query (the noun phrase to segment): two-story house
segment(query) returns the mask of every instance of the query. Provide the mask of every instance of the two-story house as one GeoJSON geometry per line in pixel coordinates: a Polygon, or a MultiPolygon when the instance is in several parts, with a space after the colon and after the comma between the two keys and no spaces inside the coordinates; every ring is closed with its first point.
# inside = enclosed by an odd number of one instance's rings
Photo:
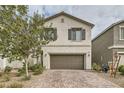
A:
{"type": "Polygon", "coordinates": [[[124,20],[121,20],[121,21],[114,23],[107,28],[101,33],[92,40],[92,62],[98,63],[100,64],[112,62],[113,54],[117,52],[118,53],[119,53],[121,57],[120,62],[120,64],[118,65],[124,64],[124,20]]]}
{"type": "Polygon", "coordinates": [[[46,66],[47,69],[91,69],[91,30],[94,25],[93,24],[78,18],[64,12],[60,12],[60,13],[54,15],[47,18],[46,17],[46,21],[45,26],[50,26],[48,25],[52,24],[52,27],[50,28],[56,29],[56,31],[57,37],[55,41],[51,42],[43,48],[43,65],[46,66]]]}
{"type": "MultiPolygon", "coordinates": [[[[53,37],[55,37],[55,41],[51,41],[50,43],[45,46],[42,47],[43,51],[43,66],[44,66],[48,69],[91,69],[91,29],[92,29],[94,25],[93,24],[78,18],[64,12],[59,12],[61,13],[56,14],[45,19],[45,27],[50,30],[54,30],[53,37]]],[[[8,65],[16,68],[17,68],[21,66],[20,62],[13,62],[8,65]]],[[[7,64],[2,58],[2,61],[0,65],[3,65],[4,68],[7,64]]],[[[33,61],[37,61],[35,60],[33,59],[33,61]]]]}

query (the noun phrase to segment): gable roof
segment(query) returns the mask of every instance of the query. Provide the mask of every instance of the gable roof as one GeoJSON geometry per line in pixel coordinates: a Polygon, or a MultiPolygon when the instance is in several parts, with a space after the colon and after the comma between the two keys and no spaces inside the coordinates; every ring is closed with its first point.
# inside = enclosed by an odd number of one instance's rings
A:
{"type": "Polygon", "coordinates": [[[45,21],[48,21],[62,15],[69,17],[73,19],[82,23],[84,23],[92,27],[94,27],[94,24],[91,23],[76,17],[64,12],[64,11],[61,12],[56,14],[49,17],[45,18],[45,21]]]}
{"type": "Polygon", "coordinates": [[[92,41],[96,40],[98,38],[110,29],[115,26],[123,22],[124,22],[124,20],[121,20],[112,24],[108,27],[102,32],[95,37],[92,41]]]}

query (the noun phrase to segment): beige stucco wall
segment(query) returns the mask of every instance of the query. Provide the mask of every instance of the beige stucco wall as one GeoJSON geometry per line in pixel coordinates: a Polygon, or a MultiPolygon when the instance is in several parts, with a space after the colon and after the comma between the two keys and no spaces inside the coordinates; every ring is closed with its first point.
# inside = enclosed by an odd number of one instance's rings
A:
{"type": "Polygon", "coordinates": [[[86,64],[84,68],[87,69],[91,69],[91,47],[85,47],[81,46],[83,47],[45,47],[43,48],[44,52],[43,57],[43,63],[44,61],[43,65],[46,66],[47,69],[50,69],[50,54],[86,54],[86,60],[85,58],[86,62],[87,63],[83,63],[86,64]]]}
{"type": "Polygon", "coordinates": [[[86,60],[85,58],[86,62],[85,69],[91,69],[91,27],[83,23],[79,22],[76,21],[72,19],[65,16],[60,16],[58,17],[53,19],[48,21],[48,22],[45,23],[45,26],[49,26],[51,23],[53,28],[54,27],[57,28],[57,40],[53,42],[51,42],[45,47],[43,47],[43,52],[44,50],[43,57],[43,61],[44,67],[45,65],[47,69],[50,69],[50,54],[55,54],[53,53],[60,54],[86,54],[86,60]],[[72,28],[73,27],[80,27],[86,30],[86,40],[78,41],[79,42],[68,40],[68,29],[72,28]],[[64,23],[61,23],[61,19],[64,18],[64,23]]]}
{"type": "Polygon", "coordinates": [[[65,16],[60,16],[58,17],[53,19],[45,23],[45,26],[50,26],[52,22],[52,27],[58,28],[57,29],[57,33],[58,39],[54,42],[49,43],[49,45],[91,45],[91,27],[87,25],[76,21],[72,19],[65,16]],[[80,27],[86,30],[86,40],[82,40],[81,42],[76,42],[68,40],[68,29],[72,28],[73,27],[80,27]],[[64,23],[61,23],[61,19],[64,18],[64,23]]]}

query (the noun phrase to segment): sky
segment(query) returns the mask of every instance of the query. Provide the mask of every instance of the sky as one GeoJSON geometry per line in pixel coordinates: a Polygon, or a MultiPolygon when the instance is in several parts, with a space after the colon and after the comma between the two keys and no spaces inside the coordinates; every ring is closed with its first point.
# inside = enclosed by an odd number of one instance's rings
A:
{"type": "Polygon", "coordinates": [[[111,6],[103,5],[32,5],[30,6],[29,7],[29,14],[32,15],[33,15],[33,13],[37,11],[42,14],[45,14],[46,17],[53,15],[62,11],[64,11],[72,15],[82,19],[89,22],[93,23],[95,25],[92,30],[92,38],[96,37],[99,34],[103,31],[104,31],[104,29],[111,25],[111,24],[121,20],[124,20],[124,6],[110,5],[111,6]]]}

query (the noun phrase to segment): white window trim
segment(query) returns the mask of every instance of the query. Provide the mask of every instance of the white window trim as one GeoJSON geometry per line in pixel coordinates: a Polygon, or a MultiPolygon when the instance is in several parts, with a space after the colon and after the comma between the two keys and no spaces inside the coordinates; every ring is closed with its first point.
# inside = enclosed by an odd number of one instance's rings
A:
{"type": "Polygon", "coordinates": [[[120,26],[119,36],[119,40],[124,40],[124,39],[121,39],[121,28],[124,28],[124,26],[120,26]]]}

